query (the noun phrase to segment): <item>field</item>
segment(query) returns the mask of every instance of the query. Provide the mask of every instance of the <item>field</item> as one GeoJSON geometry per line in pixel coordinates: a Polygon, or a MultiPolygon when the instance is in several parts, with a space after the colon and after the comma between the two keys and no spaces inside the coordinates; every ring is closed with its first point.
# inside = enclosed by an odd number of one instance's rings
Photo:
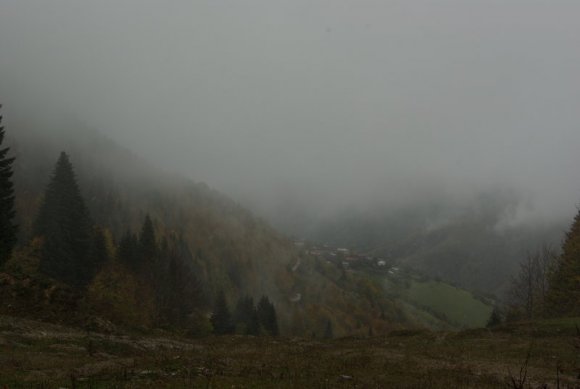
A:
{"type": "Polygon", "coordinates": [[[384,337],[346,338],[330,340],[257,338],[236,336],[195,339],[180,338],[161,333],[145,335],[88,333],[77,329],[10,317],[0,316],[0,387],[7,388],[221,388],[453,388],[457,387],[494,388],[513,387],[512,378],[534,388],[545,384],[555,388],[558,379],[561,387],[580,387],[579,373],[580,341],[575,328],[580,319],[523,323],[493,330],[475,329],[458,332],[434,332],[423,330],[398,331],[384,337]]]}
{"type": "Polygon", "coordinates": [[[440,281],[430,280],[413,273],[399,272],[390,276],[372,277],[378,282],[382,283],[386,293],[399,302],[408,316],[412,317],[415,322],[432,329],[455,329],[480,328],[486,325],[493,309],[491,304],[475,297],[471,292],[440,281]]]}
{"type": "Polygon", "coordinates": [[[452,323],[456,323],[461,327],[475,328],[485,326],[491,314],[492,307],[475,298],[470,292],[460,289],[448,284],[436,281],[430,281],[422,282],[413,280],[410,287],[404,295],[408,301],[419,307],[426,307],[433,311],[443,315],[452,323]]]}

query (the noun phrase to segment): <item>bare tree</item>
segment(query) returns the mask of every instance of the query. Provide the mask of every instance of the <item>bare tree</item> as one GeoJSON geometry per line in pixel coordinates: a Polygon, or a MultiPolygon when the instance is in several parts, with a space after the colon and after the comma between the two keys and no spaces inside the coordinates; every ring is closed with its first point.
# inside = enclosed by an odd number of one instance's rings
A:
{"type": "Polygon", "coordinates": [[[557,261],[557,252],[549,245],[543,244],[540,250],[540,254],[538,258],[538,268],[536,282],[537,286],[537,290],[541,304],[541,308],[543,309],[545,304],[549,287],[549,280],[553,271],[554,271],[557,261]]]}
{"type": "Polygon", "coordinates": [[[549,287],[549,278],[554,266],[556,257],[555,251],[548,245],[544,244],[538,251],[528,253],[525,258],[520,264],[520,269],[518,274],[512,278],[511,286],[509,295],[510,311],[510,317],[532,319],[543,313],[547,294],[549,287]]]}

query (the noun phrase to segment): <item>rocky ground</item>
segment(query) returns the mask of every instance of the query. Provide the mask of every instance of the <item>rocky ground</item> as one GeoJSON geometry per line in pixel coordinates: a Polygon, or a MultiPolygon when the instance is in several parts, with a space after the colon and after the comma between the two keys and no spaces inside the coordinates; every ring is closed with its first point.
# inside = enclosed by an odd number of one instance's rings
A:
{"type": "Polygon", "coordinates": [[[579,319],[526,323],[499,328],[492,331],[483,329],[459,332],[399,331],[385,337],[347,338],[329,340],[244,337],[240,336],[187,339],[164,333],[144,334],[89,332],[74,328],[0,315],[0,387],[5,388],[239,388],[336,388],[382,388],[401,387],[434,388],[469,387],[479,388],[542,387],[580,388],[580,345],[575,326],[579,319]]]}

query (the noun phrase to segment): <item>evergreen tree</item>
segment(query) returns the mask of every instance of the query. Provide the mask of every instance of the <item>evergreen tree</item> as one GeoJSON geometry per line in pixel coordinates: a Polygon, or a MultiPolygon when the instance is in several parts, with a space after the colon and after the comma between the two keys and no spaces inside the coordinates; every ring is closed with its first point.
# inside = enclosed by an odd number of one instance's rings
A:
{"type": "Polygon", "coordinates": [[[120,241],[117,252],[117,259],[122,263],[126,265],[129,269],[136,270],[138,266],[139,260],[139,246],[140,248],[139,242],[136,236],[128,230],[123,236],[120,241]]]}
{"type": "Polygon", "coordinates": [[[547,313],[560,316],[569,316],[580,315],[580,209],[575,217],[571,227],[567,233],[562,248],[562,254],[558,260],[556,268],[551,277],[547,299],[547,313]]]}
{"type": "Polygon", "coordinates": [[[12,178],[13,172],[12,165],[15,159],[7,157],[10,148],[2,148],[2,144],[5,136],[4,128],[2,126],[2,117],[0,114],[0,266],[9,258],[16,242],[17,226],[12,222],[15,216],[14,201],[14,192],[12,178]]]}
{"type": "Polygon", "coordinates": [[[270,301],[265,295],[260,300],[257,307],[257,313],[259,322],[261,326],[265,331],[267,333],[272,336],[278,336],[279,332],[277,320],[277,316],[274,305],[270,301]]]}
{"type": "Polygon", "coordinates": [[[254,302],[253,298],[248,296],[240,298],[236,306],[235,314],[234,315],[234,319],[241,333],[247,335],[259,335],[260,326],[257,311],[254,302]]]}
{"type": "Polygon", "coordinates": [[[173,325],[181,326],[187,314],[188,309],[186,307],[187,300],[184,295],[187,293],[183,290],[186,286],[183,282],[184,277],[182,271],[184,270],[175,255],[171,255],[164,288],[162,288],[163,297],[162,308],[164,319],[173,325]]]}
{"type": "Polygon", "coordinates": [[[144,221],[139,238],[139,242],[141,247],[142,255],[146,261],[151,262],[155,257],[157,253],[157,246],[155,233],[152,221],[149,215],[147,214],[144,221]]]}
{"type": "Polygon", "coordinates": [[[214,334],[221,335],[228,334],[232,334],[235,330],[225,296],[222,290],[218,295],[215,302],[214,307],[213,313],[210,319],[213,329],[214,334]]]}
{"type": "Polygon", "coordinates": [[[76,181],[72,165],[67,154],[62,152],[58,160],[53,174],[47,187],[34,229],[35,235],[44,237],[44,244],[40,261],[40,268],[42,272],[54,278],[74,286],[83,286],[89,281],[88,277],[91,267],[89,254],[92,232],[92,222],[76,181]]]}
{"type": "Polygon", "coordinates": [[[201,295],[198,281],[190,267],[186,264],[187,258],[182,257],[180,253],[172,244],[167,250],[166,254],[162,257],[168,260],[168,266],[163,284],[160,289],[162,304],[162,319],[174,326],[183,327],[186,323],[187,317],[197,308],[202,305],[201,295]]]}
{"type": "Polygon", "coordinates": [[[166,250],[168,247],[158,248],[154,227],[152,220],[148,214],[147,214],[143,223],[139,237],[139,249],[140,253],[136,269],[141,272],[152,285],[156,289],[160,288],[160,280],[158,276],[166,270],[158,260],[159,259],[161,250],[166,250]]]}
{"type": "Polygon", "coordinates": [[[101,227],[95,227],[92,234],[91,245],[89,253],[89,258],[86,269],[80,269],[86,271],[82,278],[91,281],[96,274],[110,259],[104,232],[101,227]]]}

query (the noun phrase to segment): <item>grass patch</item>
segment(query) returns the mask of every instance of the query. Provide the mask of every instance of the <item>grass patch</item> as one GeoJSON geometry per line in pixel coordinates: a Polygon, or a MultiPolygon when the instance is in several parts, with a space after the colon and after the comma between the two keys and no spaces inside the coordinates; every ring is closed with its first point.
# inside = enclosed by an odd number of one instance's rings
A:
{"type": "Polygon", "coordinates": [[[409,288],[404,291],[403,297],[408,301],[417,306],[425,308],[448,319],[449,322],[465,328],[473,328],[485,326],[493,308],[477,299],[469,292],[442,282],[434,281],[429,281],[423,282],[412,280],[409,288]]]}

